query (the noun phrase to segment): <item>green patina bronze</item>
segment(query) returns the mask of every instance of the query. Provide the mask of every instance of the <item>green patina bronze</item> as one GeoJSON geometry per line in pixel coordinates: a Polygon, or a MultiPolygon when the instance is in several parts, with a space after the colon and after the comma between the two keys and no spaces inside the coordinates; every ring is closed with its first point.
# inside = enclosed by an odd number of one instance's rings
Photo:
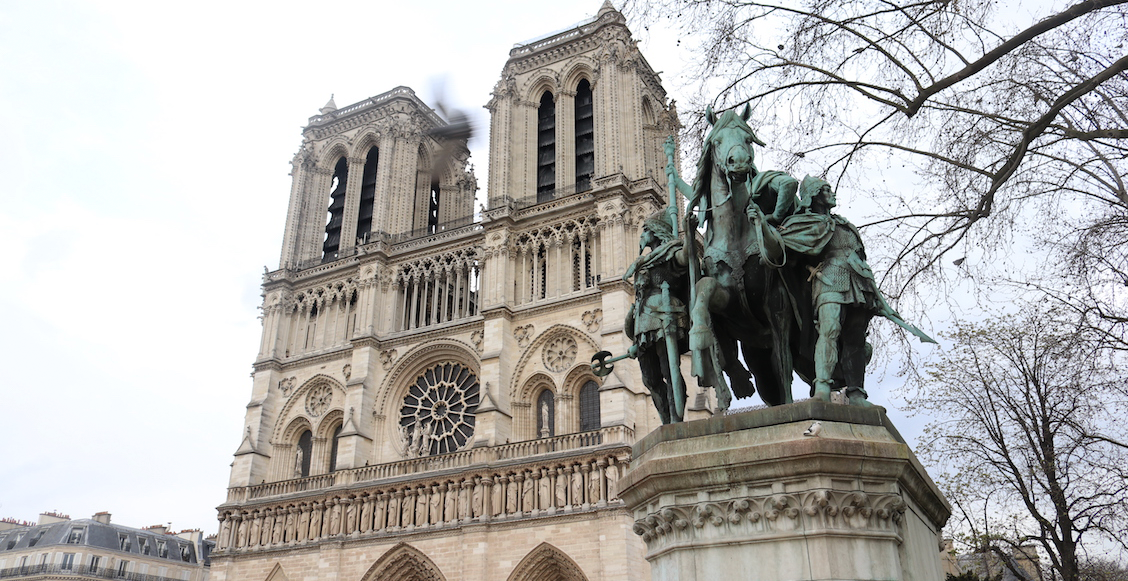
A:
{"type": "Polygon", "coordinates": [[[853,405],[870,406],[863,380],[872,349],[866,339],[870,318],[883,315],[925,342],[936,342],[900,317],[886,302],[870,269],[859,232],[848,220],[830,211],[836,204],[835,192],[825,180],[808,176],[801,182],[784,172],[757,170],[752,145],[764,145],[748,124],[749,110],[705,113],[711,126],[692,186],[678,177],[673,136],[665,144],[670,203],[645,221],[640,241],[640,257],[628,269],[624,277],[634,281],[636,297],[625,323],[625,332],[634,342],[628,353],[609,360],[610,352],[601,352],[592,359],[597,375],[610,374],[611,362],[630,356],[638,359],[645,383],[664,423],[682,421],[686,389],[677,363],[687,350],[692,359],[692,372],[700,387],[714,386],[720,409],[727,409],[733,396],[746,397],[757,391],[768,405],[790,404],[793,372],[810,385],[813,397],[829,402],[833,391],[843,391],[853,405]],[[675,192],[681,192],[688,200],[684,226],[679,237],[675,192]],[[695,240],[699,223],[704,225],[704,243],[699,257],[695,240]]]}

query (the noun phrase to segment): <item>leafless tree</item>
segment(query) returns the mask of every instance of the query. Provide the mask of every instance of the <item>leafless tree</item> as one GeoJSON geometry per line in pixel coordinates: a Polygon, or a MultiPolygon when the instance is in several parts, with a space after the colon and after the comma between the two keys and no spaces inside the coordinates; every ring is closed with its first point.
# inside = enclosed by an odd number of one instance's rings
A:
{"type": "Polygon", "coordinates": [[[1063,318],[1061,311],[1043,312],[1035,310],[1025,315],[963,325],[949,337],[954,346],[928,366],[908,405],[937,419],[926,428],[922,456],[939,468],[945,488],[974,550],[1012,556],[1014,550],[1034,544],[1048,557],[1048,567],[1059,580],[1077,581],[1086,543],[1128,550],[1128,430],[1124,423],[1128,406],[1128,380],[1123,353],[1101,349],[1088,335],[1094,331],[1078,324],[1077,317],[1063,318]]]}
{"type": "MultiPolygon", "coordinates": [[[[680,44],[691,53],[697,94],[684,112],[751,103],[760,134],[786,169],[802,167],[876,200],[879,212],[863,231],[889,268],[882,286],[894,298],[940,284],[959,273],[1035,284],[1086,316],[1123,348],[1128,312],[1124,288],[1128,281],[1128,193],[1125,182],[1128,148],[1128,0],[1089,0],[1027,17],[1027,5],[983,0],[800,0],[793,2],[746,0],[632,0],[625,9],[643,26],[665,20],[685,32],[680,44]],[[1052,269],[1018,273],[1000,270],[1016,241],[1039,243],[1052,269]]],[[[691,137],[703,124],[699,116],[690,122],[691,137]]]]}

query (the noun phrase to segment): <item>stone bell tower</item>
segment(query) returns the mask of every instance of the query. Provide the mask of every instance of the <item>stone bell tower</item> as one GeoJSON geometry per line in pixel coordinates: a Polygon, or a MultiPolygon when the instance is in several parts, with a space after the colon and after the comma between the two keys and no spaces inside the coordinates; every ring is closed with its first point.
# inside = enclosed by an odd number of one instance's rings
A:
{"type": "Polygon", "coordinates": [[[279,268],[263,276],[263,333],[241,445],[236,452],[211,571],[217,581],[437,579],[649,579],[644,548],[617,490],[634,441],[660,424],[636,368],[628,362],[604,379],[595,378],[588,362],[598,350],[625,351],[622,322],[634,292],[622,274],[637,256],[641,222],[666,203],[662,141],[679,127],[658,77],[637,49],[622,15],[606,2],[595,17],[568,30],[513,47],[490,102],[490,176],[484,213],[474,218],[477,185],[464,140],[405,86],[339,109],[332,100],[310,120],[293,163],[293,181],[279,268]]]}

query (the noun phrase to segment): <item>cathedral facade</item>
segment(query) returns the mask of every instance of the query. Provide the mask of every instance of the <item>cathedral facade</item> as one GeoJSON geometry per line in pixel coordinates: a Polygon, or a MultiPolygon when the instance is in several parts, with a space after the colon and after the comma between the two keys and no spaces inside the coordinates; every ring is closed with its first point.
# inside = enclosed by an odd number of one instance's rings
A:
{"type": "Polygon", "coordinates": [[[605,378],[594,377],[589,362],[596,351],[626,352],[622,323],[634,291],[622,274],[637,256],[641,222],[666,204],[664,139],[678,130],[677,116],[656,74],[637,49],[622,15],[606,2],[595,18],[572,29],[513,48],[490,100],[489,180],[482,212],[475,214],[476,183],[464,137],[404,86],[340,109],[332,101],[310,120],[296,155],[280,267],[263,275],[263,331],[241,443],[235,455],[211,564],[215,581],[538,580],[649,580],[643,545],[616,491],[634,441],[661,424],[635,366],[626,362],[605,378]]]}

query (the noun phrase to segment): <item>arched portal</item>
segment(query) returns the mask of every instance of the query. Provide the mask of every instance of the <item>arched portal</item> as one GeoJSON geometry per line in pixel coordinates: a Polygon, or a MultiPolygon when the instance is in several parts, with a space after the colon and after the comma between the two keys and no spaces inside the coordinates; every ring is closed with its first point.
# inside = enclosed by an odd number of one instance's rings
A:
{"type": "Polygon", "coordinates": [[[363,577],[361,581],[447,581],[438,568],[427,556],[417,549],[405,543],[399,543],[390,549],[378,559],[363,577]]]}
{"type": "Polygon", "coordinates": [[[515,568],[512,574],[508,577],[508,581],[587,581],[588,579],[576,563],[559,549],[546,542],[533,549],[515,568]]]}

